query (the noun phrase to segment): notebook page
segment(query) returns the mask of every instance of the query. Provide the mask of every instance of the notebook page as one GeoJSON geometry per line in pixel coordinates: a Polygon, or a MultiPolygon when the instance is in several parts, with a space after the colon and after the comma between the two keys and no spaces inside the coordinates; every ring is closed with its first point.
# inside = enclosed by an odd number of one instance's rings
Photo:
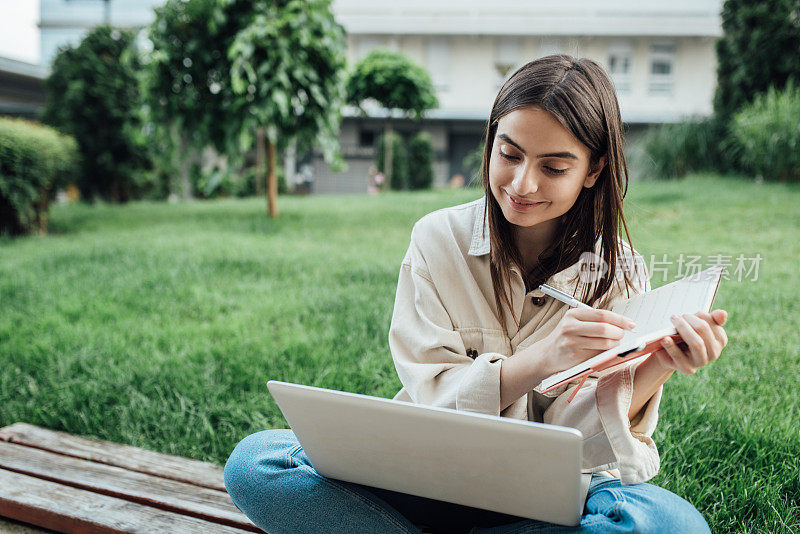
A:
{"type": "Polygon", "coordinates": [[[637,345],[636,340],[649,334],[660,332],[659,337],[677,332],[668,317],[673,314],[695,313],[702,310],[708,312],[720,281],[722,267],[714,266],[701,272],[615,304],[610,310],[635,320],[637,327],[632,330],[626,330],[618,345],[593,357],[567,370],[557,373],[543,381],[539,387],[543,390],[580,373],[601,362],[606,361],[609,354],[622,352],[637,345]]]}
{"type": "Polygon", "coordinates": [[[701,311],[708,312],[709,298],[714,292],[719,280],[719,272],[712,267],[694,275],[671,283],[656,289],[620,302],[612,307],[612,311],[633,319],[637,326],[632,330],[626,330],[620,344],[624,344],[652,332],[675,328],[670,319],[671,314],[691,314],[701,311]]]}

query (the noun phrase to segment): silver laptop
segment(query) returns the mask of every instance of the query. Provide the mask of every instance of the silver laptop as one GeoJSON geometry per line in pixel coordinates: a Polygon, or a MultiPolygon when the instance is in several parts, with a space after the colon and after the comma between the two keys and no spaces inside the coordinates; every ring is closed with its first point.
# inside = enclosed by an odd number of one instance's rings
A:
{"type": "Polygon", "coordinates": [[[271,380],[267,386],[316,471],[326,477],[516,516],[570,526],[579,525],[591,477],[582,473],[582,434],[576,429],[376,397],[271,380]]]}

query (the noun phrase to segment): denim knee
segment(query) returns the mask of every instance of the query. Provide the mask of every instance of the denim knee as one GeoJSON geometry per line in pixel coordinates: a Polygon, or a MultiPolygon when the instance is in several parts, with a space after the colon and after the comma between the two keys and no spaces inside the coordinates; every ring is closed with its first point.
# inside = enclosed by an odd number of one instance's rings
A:
{"type": "Polygon", "coordinates": [[[695,534],[711,534],[710,528],[704,517],[692,504],[681,497],[665,489],[659,487],[661,495],[659,499],[653,503],[651,510],[652,516],[658,518],[657,526],[652,532],[681,532],[695,534]]]}
{"type": "Polygon", "coordinates": [[[615,524],[615,531],[634,532],[640,534],[679,532],[689,534],[708,534],[710,530],[704,518],[694,506],[679,496],[661,487],[646,483],[627,485],[622,485],[619,480],[605,482],[592,491],[587,502],[587,515],[581,523],[591,531],[608,528],[608,520],[615,524]]]}
{"type": "Polygon", "coordinates": [[[276,534],[295,534],[325,532],[349,534],[353,532],[396,532],[406,534],[416,531],[408,520],[375,496],[359,486],[328,479],[315,472],[292,430],[275,429],[259,432],[245,437],[234,449],[227,461],[224,470],[225,486],[234,504],[256,525],[264,531],[276,534]]]}
{"type": "Polygon", "coordinates": [[[269,429],[249,435],[240,441],[233,450],[225,465],[223,474],[225,487],[234,504],[246,513],[247,503],[255,500],[263,503],[264,494],[270,487],[269,481],[271,477],[290,467],[285,459],[289,450],[298,444],[294,435],[289,429],[269,429]]]}

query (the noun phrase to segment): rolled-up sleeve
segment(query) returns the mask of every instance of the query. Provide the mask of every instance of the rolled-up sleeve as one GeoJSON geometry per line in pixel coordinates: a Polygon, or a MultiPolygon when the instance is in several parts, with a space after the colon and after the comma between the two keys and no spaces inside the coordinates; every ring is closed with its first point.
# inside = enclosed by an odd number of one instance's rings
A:
{"type": "Polygon", "coordinates": [[[468,356],[460,333],[455,329],[435,286],[422,265],[412,263],[413,252],[411,248],[401,266],[389,335],[389,344],[396,370],[403,385],[412,399],[416,403],[496,415],[500,415],[500,364],[505,355],[494,352],[488,352],[477,355],[474,360],[468,356]]]}
{"type": "MultiPolygon", "coordinates": [[[[572,402],[568,402],[578,383],[570,384],[552,403],[544,413],[544,422],[580,429],[584,436],[584,469],[591,472],[597,472],[615,468],[619,469],[621,484],[631,484],[647,481],[657,474],[660,466],[660,459],[656,445],[652,438],[658,419],[658,411],[663,389],[662,385],[631,422],[628,418],[633,390],[633,383],[636,366],[642,361],[638,359],[625,364],[621,368],[608,370],[589,377],[572,402]]],[[[637,271],[632,281],[638,294],[650,290],[649,276],[642,257],[636,253],[637,271]]],[[[610,308],[623,294],[618,286],[614,286],[606,307],[610,308]]]]}

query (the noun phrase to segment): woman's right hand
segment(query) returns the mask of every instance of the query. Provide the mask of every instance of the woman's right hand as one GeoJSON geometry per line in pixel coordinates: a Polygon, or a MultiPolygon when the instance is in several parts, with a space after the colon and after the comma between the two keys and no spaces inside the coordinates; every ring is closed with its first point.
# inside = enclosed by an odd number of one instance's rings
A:
{"type": "Polygon", "coordinates": [[[624,316],[609,310],[576,307],[568,310],[552,332],[543,339],[546,348],[544,352],[549,372],[553,374],[567,369],[618,345],[625,331],[635,327],[633,321],[624,316]]]}

